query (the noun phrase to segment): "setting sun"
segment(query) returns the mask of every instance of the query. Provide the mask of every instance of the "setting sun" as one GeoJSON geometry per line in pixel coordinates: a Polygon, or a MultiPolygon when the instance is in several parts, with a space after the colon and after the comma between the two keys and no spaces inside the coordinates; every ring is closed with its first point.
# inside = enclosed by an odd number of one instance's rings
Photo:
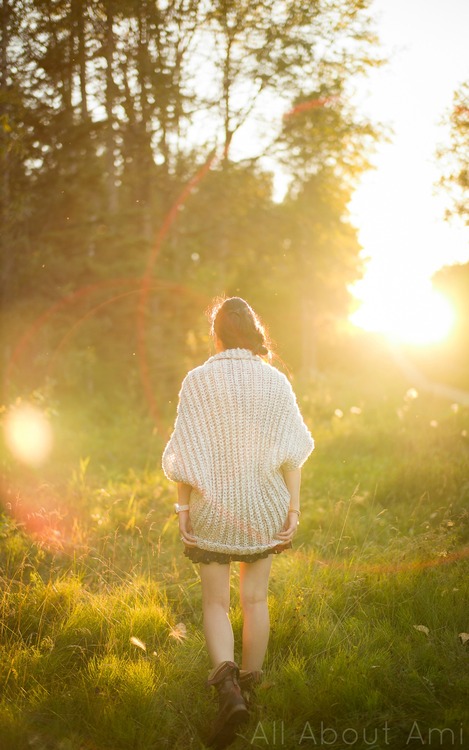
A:
{"type": "Polygon", "coordinates": [[[372,292],[368,292],[360,307],[350,318],[353,324],[366,330],[383,333],[393,340],[407,344],[424,345],[440,342],[448,336],[454,326],[456,315],[453,307],[445,297],[432,289],[430,285],[418,289],[393,291],[392,286],[383,279],[383,284],[375,286],[372,292]]]}

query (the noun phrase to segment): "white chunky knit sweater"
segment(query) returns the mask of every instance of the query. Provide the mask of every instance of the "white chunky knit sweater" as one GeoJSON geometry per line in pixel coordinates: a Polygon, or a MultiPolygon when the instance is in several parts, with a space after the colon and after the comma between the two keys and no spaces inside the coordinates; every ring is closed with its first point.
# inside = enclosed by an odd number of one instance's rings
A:
{"type": "Polygon", "coordinates": [[[281,469],[291,470],[302,466],[314,447],[314,441],[300,413],[294,392],[286,376],[247,349],[234,348],[222,351],[188,373],[182,383],[174,429],[162,457],[163,471],[169,479],[191,485],[190,504],[190,517],[197,544],[201,549],[227,553],[250,554],[267,550],[282,542],[273,538],[282,528],[286,519],[290,498],[281,469]]]}

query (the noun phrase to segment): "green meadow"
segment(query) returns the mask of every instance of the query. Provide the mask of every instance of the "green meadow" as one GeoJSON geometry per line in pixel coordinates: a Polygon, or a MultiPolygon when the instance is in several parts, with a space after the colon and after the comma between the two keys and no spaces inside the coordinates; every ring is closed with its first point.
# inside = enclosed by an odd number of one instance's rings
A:
{"type": "MultiPolygon", "coordinates": [[[[372,365],[354,363],[311,380],[293,383],[302,412],[316,440],[316,449],[305,466],[302,479],[302,515],[293,550],[274,558],[270,588],[271,633],[264,679],[252,701],[251,719],[232,748],[341,748],[469,748],[469,408],[419,391],[390,361],[377,358],[372,365]]],[[[87,452],[77,457],[66,451],[71,439],[64,426],[54,457],[61,467],[48,479],[47,468],[26,472],[8,458],[8,479],[0,525],[1,611],[0,692],[0,750],[131,750],[203,748],[216,709],[215,696],[204,685],[210,666],[203,642],[199,569],[183,556],[173,506],[176,488],[163,477],[159,464],[164,441],[146,418],[121,410],[117,423],[97,417],[77,426],[75,448],[85,433],[87,452]]],[[[232,624],[239,645],[242,623],[237,592],[238,565],[232,565],[232,624]]]]}

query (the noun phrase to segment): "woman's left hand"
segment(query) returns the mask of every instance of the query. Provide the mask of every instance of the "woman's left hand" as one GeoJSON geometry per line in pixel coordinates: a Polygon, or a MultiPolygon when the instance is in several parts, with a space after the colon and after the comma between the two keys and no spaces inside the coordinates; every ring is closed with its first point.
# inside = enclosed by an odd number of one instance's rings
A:
{"type": "Polygon", "coordinates": [[[297,530],[298,522],[298,514],[294,512],[289,512],[286,520],[283,527],[282,531],[275,535],[274,538],[282,540],[282,542],[288,542],[292,541],[293,537],[297,530]]]}
{"type": "Polygon", "coordinates": [[[181,539],[186,545],[191,546],[197,546],[197,539],[193,534],[192,523],[191,525],[189,510],[186,511],[180,511],[178,515],[179,519],[179,528],[181,539]]]}

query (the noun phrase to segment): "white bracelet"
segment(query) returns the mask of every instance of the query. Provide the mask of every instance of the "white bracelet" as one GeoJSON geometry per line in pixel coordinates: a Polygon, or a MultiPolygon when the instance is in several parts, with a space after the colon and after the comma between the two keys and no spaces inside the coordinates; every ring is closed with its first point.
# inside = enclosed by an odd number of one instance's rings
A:
{"type": "Polygon", "coordinates": [[[183,511],[185,511],[189,510],[190,506],[188,504],[184,505],[180,505],[177,503],[175,503],[174,506],[175,513],[178,514],[183,511]]]}

